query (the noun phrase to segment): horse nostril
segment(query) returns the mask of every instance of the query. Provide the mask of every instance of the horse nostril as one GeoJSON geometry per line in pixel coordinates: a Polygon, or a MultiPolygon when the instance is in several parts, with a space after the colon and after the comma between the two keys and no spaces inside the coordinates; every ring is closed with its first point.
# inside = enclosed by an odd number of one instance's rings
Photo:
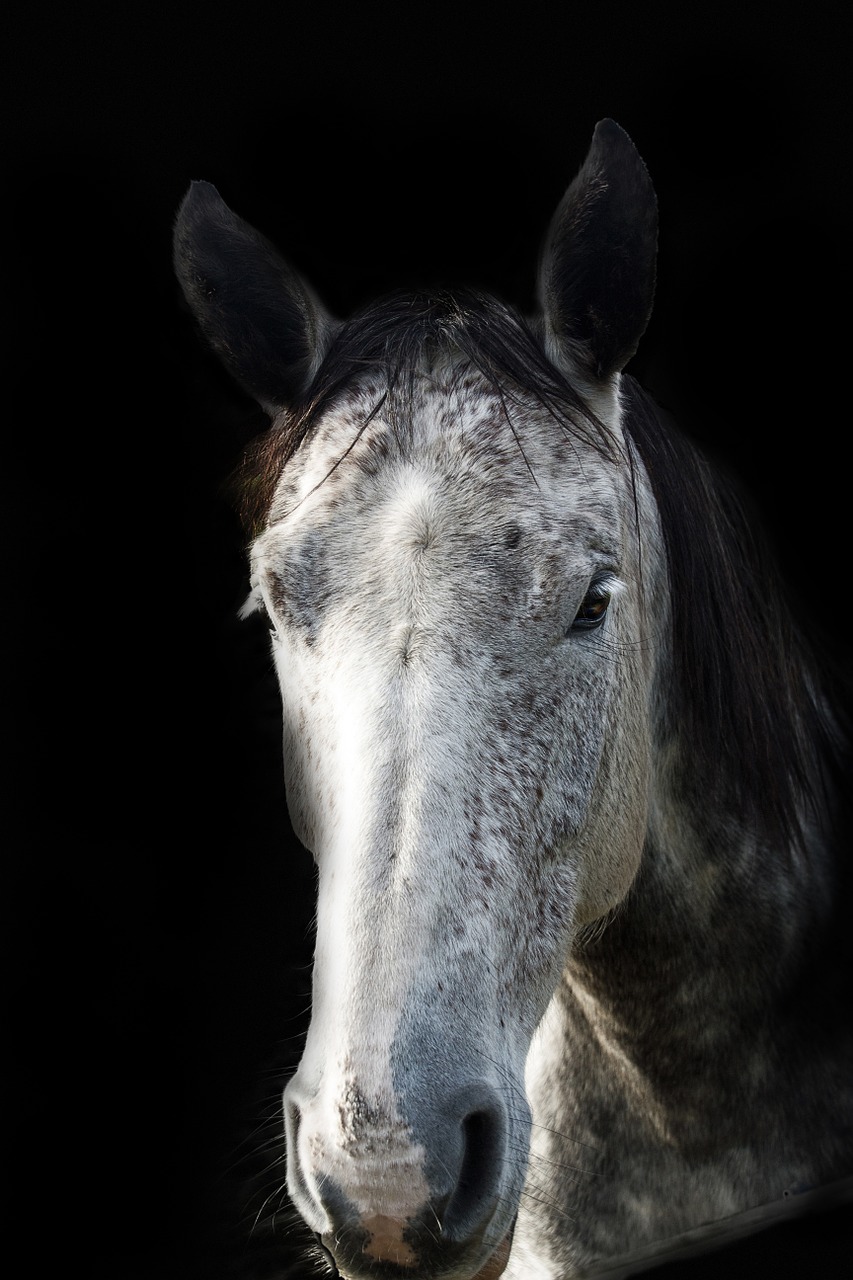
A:
{"type": "Polygon", "coordinates": [[[442,1226],[443,1233],[451,1237],[461,1237],[474,1231],[488,1216],[489,1202],[495,1198],[500,1181],[505,1137],[503,1115],[499,1109],[475,1111],[466,1116],[462,1122],[464,1150],[458,1182],[445,1211],[442,1226]]]}
{"type": "Polygon", "coordinates": [[[299,1151],[299,1139],[302,1117],[300,1106],[286,1095],[284,1109],[287,1158],[287,1188],[292,1201],[302,1216],[316,1232],[327,1228],[328,1224],[325,1207],[319,1199],[313,1194],[301,1162],[299,1151]]]}

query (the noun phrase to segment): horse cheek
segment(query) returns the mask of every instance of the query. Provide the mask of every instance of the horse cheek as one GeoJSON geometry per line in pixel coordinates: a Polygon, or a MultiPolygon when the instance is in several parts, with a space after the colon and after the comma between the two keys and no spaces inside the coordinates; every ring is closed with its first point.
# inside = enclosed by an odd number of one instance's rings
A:
{"type": "Polygon", "coordinates": [[[580,882],[577,922],[581,927],[600,919],[616,909],[629,893],[640,867],[648,822],[648,802],[651,756],[643,733],[632,727],[630,717],[624,721],[611,717],[608,723],[617,725],[616,730],[605,738],[587,824],[578,842],[580,882]]]}

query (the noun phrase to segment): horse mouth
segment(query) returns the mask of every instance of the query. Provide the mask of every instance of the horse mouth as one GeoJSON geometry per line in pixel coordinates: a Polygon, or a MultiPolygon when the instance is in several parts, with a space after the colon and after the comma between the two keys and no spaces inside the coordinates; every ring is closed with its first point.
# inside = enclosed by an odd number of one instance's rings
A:
{"type": "Polygon", "coordinates": [[[471,1280],[495,1280],[503,1274],[509,1260],[514,1230],[514,1222],[503,1240],[482,1269],[474,1276],[471,1280]]]}
{"type": "MultiPolygon", "coordinates": [[[[508,1263],[511,1250],[515,1226],[514,1221],[503,1239],[484,1265],[474,1276],[470,1280],[497,1280],[504,1272],[508,1263]]],[[[415,1269],[418,1264],[417,1255],[403,1256],[399,1254],[391,1260],[402,1270],[415,1269]]],[[[338,1266],[327,1248],[321,1245],[322,1251],[328,1261],[334,1268],[334,1275],[343,1280],[350,1280],[349,1271],[338,1266]]],[[[390,1261],[387,1256],[382,1261],[390,1261]]]]}

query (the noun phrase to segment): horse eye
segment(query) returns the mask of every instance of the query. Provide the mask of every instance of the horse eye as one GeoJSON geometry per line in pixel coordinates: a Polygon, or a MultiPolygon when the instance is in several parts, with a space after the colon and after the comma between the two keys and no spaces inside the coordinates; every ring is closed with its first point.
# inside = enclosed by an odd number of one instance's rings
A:
{"type": "Polygon", "coordinates": [[[604,621],[611,598],[611,592],[602,584],[593,583],[588,590],[572,623],[571,630],[591,630],[596,628],[604,621]]]}

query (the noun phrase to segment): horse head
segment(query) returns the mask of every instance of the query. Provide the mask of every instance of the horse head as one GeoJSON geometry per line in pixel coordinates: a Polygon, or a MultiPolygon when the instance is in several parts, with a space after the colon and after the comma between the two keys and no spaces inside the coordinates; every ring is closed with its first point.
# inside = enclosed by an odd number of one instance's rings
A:
{"type": "Polygon", "coordinates": [[[175,236],[177,273],[203,332],[229,368],[271,415],[275,437],[287,442],[252,553],[252,608],[267,612],[283,706],[285,775],[291,822],[319,868],[312,1021],[302,1060],[285,1093],[289,1194],[347,1277],[494,1277],[503,1270],[525,1184],[532,1121],[524,1077],[530,1049],[575,940],[619,907],[637,875],[648,822],[660,656],[648,636],[661,630],[667,604],[662,556],[652,533],[655,511],[642,466],[621,427],[620,374],[647,324],[654,286],[657,205],[645,167],[622,129],[605,120],[554,218],[541,259],[538,315],[528,323],[510,309],[470,291],[409,295],[378,302],[343,324],[331,318],[293,269],[205,183],[194,183],[180,211],[175,236]]]}

